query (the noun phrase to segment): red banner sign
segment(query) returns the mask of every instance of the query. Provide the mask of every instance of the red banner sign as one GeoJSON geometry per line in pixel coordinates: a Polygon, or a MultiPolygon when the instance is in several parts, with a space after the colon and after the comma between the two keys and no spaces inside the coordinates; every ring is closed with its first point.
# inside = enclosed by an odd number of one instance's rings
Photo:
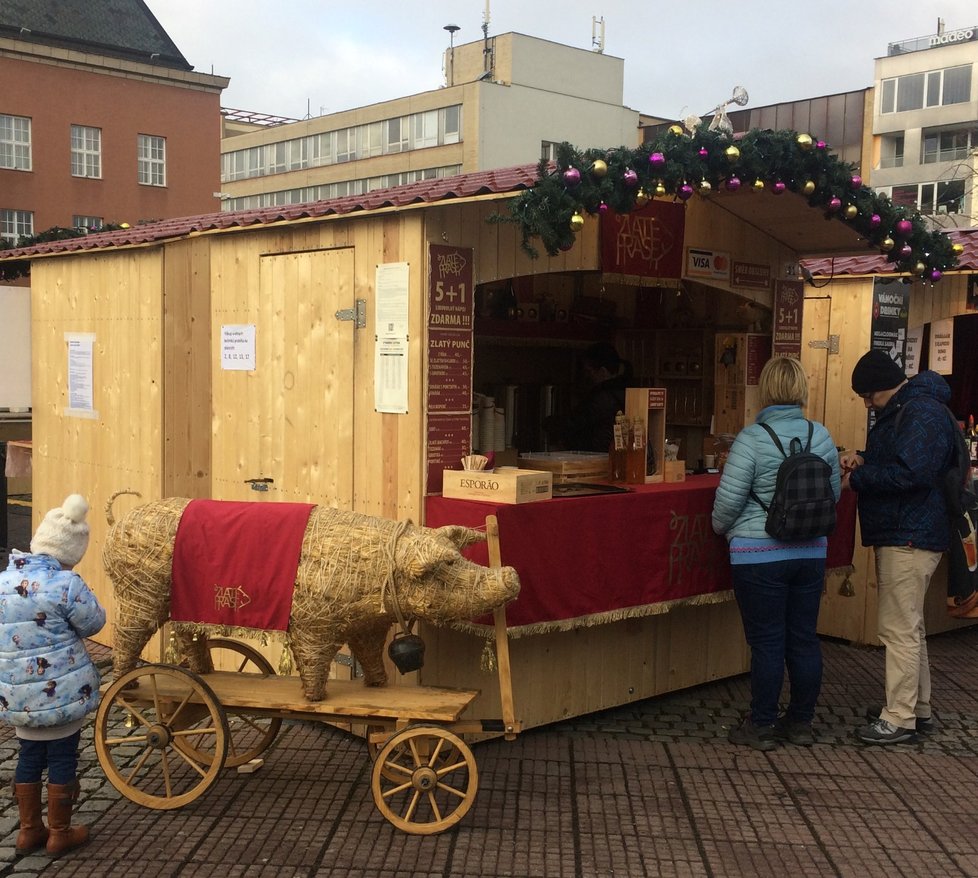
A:
{"type": "Polygon", "coordinates": [[[429,308],[429,327],[436,328],[472,331],[473,327],[473,249],[431,244],[430,249],[429,308]]]}
{"type": "Polygon", "coordinates": [[[644,207],[626,214],[618,214],[609,210],[601,218],[601,248],[602,268],[604,272],[648,277],[678,279],[682,276],[685,211],[683,204],[652,200],[644,207]]]}
{"type": "Polygon", "coordinates": [[[790,356],[800,359],[801,353],[803,301],[804,301],[803,282],[792,280],[779,280],[776,285],[774,299],[773,356],[790,356]]]}

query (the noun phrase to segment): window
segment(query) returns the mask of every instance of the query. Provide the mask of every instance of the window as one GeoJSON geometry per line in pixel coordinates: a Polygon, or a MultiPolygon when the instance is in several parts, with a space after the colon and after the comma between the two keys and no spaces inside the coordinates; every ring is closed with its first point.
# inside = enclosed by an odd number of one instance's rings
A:
{"type": "Polygon", "coordinates": [[[103,218],[95,216],[74,215],[72,219],[72,227],[76,229],[84,229],[91,232],[100,230],[103,225],[103,218]]]}
{"type": "Polygon", "coordinates": [[[900,112],[967,102],[971,99],[971,64],[946,69],[906,75],[881,81],[881,114],[900,112]]]}
{"type": "Polygon", "coordinates": [[[33,215],[31,211],[4,209],[0,209],[0,237],[16,245],[20,237],[33,236],[33,215]]]}
{"type": "Polygon", "coordinates": [[[919,109],[923,106],[923,101],[925,78],[925,74],[913,74],[899,78],[898,82],[897,101],[897,112],[919,109]]]}
{"type": "Polygon", "coordinates": [[[347,128],[335,132],[335,161],[338,163],[356,159],[356,129],[352,128],[347,128]]]}
{"type": "Polygon", "coordinates": [[[546,161],[556,161],[557,155],[557,148],[558,144],[554,142],[542,141],[541,144],[541,148],[540,159],[546,161]]]}
{"type": "Polygon", "coordinates": [[[28,171],[32,170],[31,133],[31,119],[24,117],[5,115],[0,115],[0,168],[28,171]]]}
{"type": "Polygon", "coordinates": [[[71,176],[91,178],[101,178],[101,129],[77,125],[71,125],[71,176]]]}
{"type": "Polygon", "coordinates": [[[902,167],[904,163],[904,145],[905,139],[903,134],[882,137],[881,144],[880,167],[887,168],[902,167]]]}
{"type": "Polygon", "coordinates": [[[922,140],[922,163],[961,161],[967,158],[973,147],[978,146],[978,132],[971,130],[960,130],[956,131],[933,132],[925,133],[922,140]]]}
{"type": "Polygon", "coordinates": [[[971,65],[964,65],[959,67],[951,68],[944,71],[942,97],[942,105],[947,105],[966,102],[970,101],[971,85],[971,65]]]}
{"type": "Polygon", "coordinates": [[[137,142],[137,179],[140,184],[156,186],[166,186],[165,150],[165,138],[157,136],[145,135],[138,135],[137,142]]]}
{"type": "Polygon", "coordinates": [[[386,130],[387,144],[387,152],[392,153],[398,153],[409,149],[409,129],[407,116],[387,120],[386,130]]]}
{"type": "Polygon", "coordinates": [[[365,157],[374,156],[382,154],[383,148],[383,122],[374,122],[359,127],[360,143],[359,150],[361,157],[365,157]]]}
{"type": "Polygon", "coordinates": [[[963,212],[965,191],[964,180],[953,180],[945,182],[915,184],[892,187],[891,198],[894,205],[916,210],[925,216],[937,214],[955,214],[963,212]]]}
{"type": "Polygon", "coordinates": [[[413,148],[417,149],[438,145],[438,114],[436,110],[416,114],[412,117],[413,123],[413,148]]]}
{"type": "Polygon", "coordinates": [[[461,105],[455,105],[446,108],[442,111],[444,118],[444,130],[443,143],[448,144],[458,143],[461,138],[461,105]]]}

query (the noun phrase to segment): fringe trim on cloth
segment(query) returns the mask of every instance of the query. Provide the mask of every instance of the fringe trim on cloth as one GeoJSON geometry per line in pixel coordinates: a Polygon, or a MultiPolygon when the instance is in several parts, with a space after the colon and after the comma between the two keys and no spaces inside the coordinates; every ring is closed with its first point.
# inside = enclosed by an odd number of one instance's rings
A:
{"type": "MultiPolygon", "coordinates": [[[[733,590],[724,591],[615,610],[567,619],[535,623],[507,628],[508,639],[516,639],[527,636],[571,631],[624,620],[665,614],[675,609],[721,603],[733,600],[733,590]]],[[[451,622],[448,626],[457,631],[484,637],[488,643],[495,640],[495,627],[466,621],[451,622]]]]}
{"type": "Polygon", "coordinates": [[[281,644],[282,648],[278,670],[278,675],[290,676],[294,669],[291,642],[288,632],[275,630],[258,629],[240,626],[232,626],[192,622],[175,622],[171,621],[167,623],[170,631],[164,661],[171,664],[176,664],[178,659],[174,637],[176,633],[196,639],[203,637],[219,637],[258,641],[261,646],[266,646],[273,642],[281,644]]]}

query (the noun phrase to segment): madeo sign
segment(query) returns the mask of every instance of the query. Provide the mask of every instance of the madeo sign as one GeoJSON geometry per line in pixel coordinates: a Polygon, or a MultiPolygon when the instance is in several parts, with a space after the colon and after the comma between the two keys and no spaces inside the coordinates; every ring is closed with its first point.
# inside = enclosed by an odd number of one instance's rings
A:
{"type": "Polygon", "coordinates": [[[975,39],[975,28],[966,28],[935,35],[929,38],[929,47],[936,47],[961,42],[971,41],[975,39]]]}

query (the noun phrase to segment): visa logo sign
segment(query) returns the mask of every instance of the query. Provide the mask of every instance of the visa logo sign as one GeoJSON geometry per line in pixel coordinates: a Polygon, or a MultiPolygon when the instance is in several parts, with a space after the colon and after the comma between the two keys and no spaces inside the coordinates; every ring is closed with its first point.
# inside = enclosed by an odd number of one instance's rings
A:
{"type": "Polygon", "coordinates": [[[714,279],[729,280],[730,264],[730,259],[728,254],[715,251],[711,251],[688,248],[687,253],[687,266],[686,275],[694,277],[704,277],[714,279]]]}

